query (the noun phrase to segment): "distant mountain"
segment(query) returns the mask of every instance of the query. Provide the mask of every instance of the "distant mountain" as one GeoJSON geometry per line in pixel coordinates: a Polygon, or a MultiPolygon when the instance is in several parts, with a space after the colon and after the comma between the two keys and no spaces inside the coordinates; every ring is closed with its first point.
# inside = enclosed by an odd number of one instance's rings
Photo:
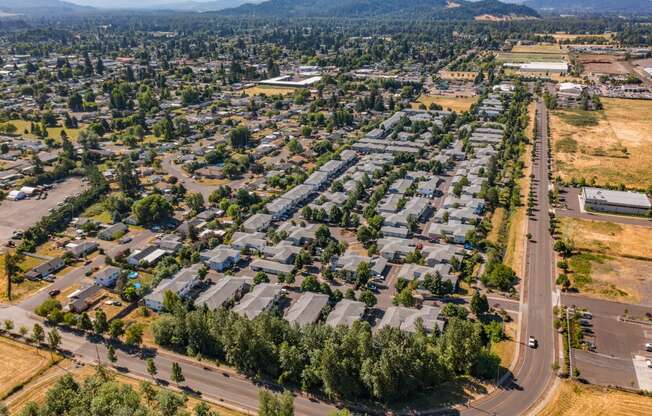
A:
{"type": "MultiPolygon", "coordinates": [[[[191,1],[169,2],[170,3],[154,4],[143,8],[151,9],[166,10],[199,12],[218,11],[237,7],[247,3],[259,3],[263,0],[224,0],[202,1],[191,1]]],[[[131,8],[140,8],[136,6],[128,6],[131,8]]]]}
{"type": "Polygon", "coordinates": [[[525,0],[522,4],[541,11],[568,12],[573,12],[596,13],[600,14],[609,13],[635,14],[648,13],[652,13],[652,0],[525,0]]]}
{"type": "Polygon", "coordinates": [[[219,14],[239,16],[282,17],[341,17],[358,18],[381,17],[431,19],[481,19],[494,20],[538,17],[537,12],[531,8],[521,5],[507,4],[494,0],[485,0],[474,2],[463,0],[271,0],[256,4],[245,4],[239,7],[221,11],[219,14]]]}
{"type": "Polygon", "coordinates": [[[90,7],[78,5],[64,1],[58,0],[0,0],[0,11],[9,14],[29,15],[33,16],[54,15],[60,15],[92,12],[94,9],[90,7]]]}

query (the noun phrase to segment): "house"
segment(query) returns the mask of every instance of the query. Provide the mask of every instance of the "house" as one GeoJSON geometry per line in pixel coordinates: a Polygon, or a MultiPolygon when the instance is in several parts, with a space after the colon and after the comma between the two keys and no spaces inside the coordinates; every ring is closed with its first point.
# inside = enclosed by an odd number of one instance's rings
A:
{"type": "Polygon", "coordinates": [[[371,257],[363,256],[347,252],[341,256],[333,258],[332,263],[333,270],[341,271],[350,279],[354,279],[358,268],[361,263],[370,263],[371,277],[383,277],[387,264],[387,260],[382,257],[371,257]]]}
{"type": "Polygon", "coordinates": [[[189,268],[185,268],[176,273],[172,278],[162,280],[156,288],[149,294],[145,296],[144,300],[147,307],[155,311],[161,311],[163,307],[164,296],[165,292],[169,291],[183,298],[187,296],[190,292],[200,281],[198,272],[199,268],[197,264],[189,268]]]}
{"type": "Polygon", "coordinates": [[[388,237],[407,238],[409,234],[409,230],[404,227],[400,227],[385,226],[381,227],[380,232],[384,235],[382,236],[388,237]]]}
{"type": "Polygon", "coordinates": [[[420,309],[397,306],[392,306],[388,308],[377,327],[378,330],[387,327],[396,328],[408,332],[416,332],[419,327],[418,321],[422,327],[428,334],[436,330],[442,331],[445,324],[445,320],[440,314],[442,309],[434,306],[425,305],[420,309]]]}
{"type": "Polygon", "coordinates": [[[293,245],[288,241],[281,241],[275,246],[266,246],[263,252],[263,254],[266,258],[275,262],[286,264],[292,264],[296,255],[301,251],[301,248],[293,245]]]}
{"type": "Polygon", "coordinates": [[[98,247],[98,243],[91,241],[76,241],[68,243],[65,247],[67,252],[71,254],[74,258],[80,258],[85,256],[95,251],[98,247]]]}
{"type": "Polygon", "coordinates": [[[103,240],[111,241],[121,237],[128,232],[128,226],[121,222],[117,223],[109,226],[98,232],[98,237],[103,240]]]}
{"type": "Polygon", "coordinates": [[[251,233],[235,232],[232,237],[231,242],[231,246],[236,249],[241,250],[253,250],[261,253],[267,244],[264,233],[257,232],[251,233]]]}
{"type": "Polygon", "coordinates": [[[294,265],[279,263],[274,261],[263,259],[257,258],[250,263],[250,268],[255,271],[260,271],[276,275],[287,275],[292,273],[294,269],[294,265]]]}
{"type": "Polygon", "coordinates": [[[158,243],[158,248],[166,251],[170,253],[174,253],[180,250],[183,245],[182,241],[180,237],[175,235],[167,235],[160,239],[158,243]]]}
{"type": "Polygon", "coordinates": [[[648,215],[652,207],[649,199],[644,193],[621,191],[614,191],[600,188],[584,187],[581,191],[579,198],[581,207],[588,211],[608,212],[632,215],[648,215]]]}
{"type": "Polygon", "coordinates": [[[417,186],[416,194],[428,198],[433,198],[438,192],[437,188],[441,180],[439,177],[435,176],[427,180],[428,181],[419,182],[417,186]]]}
{"type": "Polygon", "coordinates": [[[248,233],[253,233],[257,232],[264,231],[269,227],[273,219],[271,215],[261,213],[257,213],[248,218],[242,225],[244,231],[248,233]]]}
{"type": "Polygon", "coordinates": [[[158,246],[152,244],[140,250],[136,250],[127,258],[127,262],[132,265],[136,266],[142,263],[149,265],[153,265],[157,263],[162,257],[168,254],[168,251],[159,248],[158,246]]]}
{"type": "Polygon", "coordinates": [[[290,308],[284,318],[291,324],[295,324],[302,327],[307,325],[316,323],[320,317],[325,306],[328,304],[329,296],[324,294],[309,292],[305,292],[290,308]]]}
{"type": "Polygon", "coordinates": [[[198,297],[194,304],[197,306],[205,306],[212,310],[226,307],[229,303],[240,300],[244,294],[248,292],[253,285],[253,279],[249,277],[235,277],[225,276],[198,297]]]}
{"type": "Polygon", "coordinates": [[[35,267],[26,273],[25,277],[31,280],[34,280],[47,277],[52,274],[63,268],[65,265],[64,259],[60,257],[56,257],[43,263],[35,267]]]}
{"type": "Polygon", "coordinates": [[[76,313],[80,313],[88,309],[97,299],[101,292],[100,291],[101,287],[96,285],[89,285],[75,291],[68,295],[69,303],[64,307],[64,311],[68,311],[76,313]]]}
{"type": "Polygon", "coordinates": [[[282,288],[280,285],[267,283],[262,283],[255,286],[251,292],[247,293],[233,309],[233,311],[250,319],[253,319],[265,311],[270,309],[280,298],[282,295],[282,288]]]}
{"type": "Polygon", "coordinates": [[[433,266],[424,266],[410,263],[408,264],[403,264],[397,275],[398,276],[410,281],[414,280],[423,281],[428,274],[433,277],[438,274],[440,275],[443,281],[449,281],[455,288],[457,285],[458,277],[451,274],[452,270],[451,266],[447,264],[437,264],[433,266]]]}
{"type": "Polygon", "coordinates": [[[366,310],[366,305],[362,302],[346,299],[342,299],[335,307],[333,311],[327,317],[326,324],[332,327],[336,327],[341,325],[350,326],[356,321],[358,321],[362,319],[366,310]]]}
{"type": "Polygon", "coordinates": [[[240,260],[240,251],[225,245],[220,245],[214,249],[209,252],[211,256],[208,260],[207,265],[212,269],[220,272],[225,270],[237,264],[240,260]]]}
{"type": "Polygon", "coordinates": [[[100,286],[107,287],[113,286],[116,282],[121,272],[121,270],[117,267],[109,266],[99,271],[95,275],[95,284],[100,286]]]}
{"type": "Polygon", "coordinates": [[[391,261],[395,261],[415,251],[416,247],[416,242],[406,239],[390,237],[377,240],[377,244],[380,249],[381,256],[391,261]]]}
{"type": "Polygon", "coordinates": [[[410,179],[398,179],[389,186],[388,192],[391,194],[397,194],[401,195],[406,193],[414,181],[410,179]]]}

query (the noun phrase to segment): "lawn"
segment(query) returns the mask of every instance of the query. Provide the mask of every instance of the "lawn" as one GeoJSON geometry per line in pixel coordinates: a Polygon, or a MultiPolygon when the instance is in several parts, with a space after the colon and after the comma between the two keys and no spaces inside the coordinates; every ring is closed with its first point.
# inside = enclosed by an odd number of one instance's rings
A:
{"type": "Polygon", "coordinates": [[[539,416],[608,416],[617,415],[638,416],[649,415],[652,407],[652,398],[637,394],[599,386],[585,385],[576,382],[566,381],[561,381],[558,386],[551,401],[540,411],[539,416]]]}
{"type": "Polygon", "coordinates": [[[584,178],[588,181],[594,180],[597,186],[623,184],[629,188],[644,189],[649,187],[652,174],[652,139],[649,135],[649,116],[652,112],[652,101],[603,98],[604,111],[591,112],[576,110],[556,110],[551,113],[551,130],[555,163],[555,174],[567,181],[584,178]]]}
{"type": "Polygon", "coordinates": [[[442,106],[445,110],[449,109],[458,113],[466,111],[477,101],[477,97],[464,97],[444,96],[436,95],[426,96],[422,95],[417,100],[417,102],[411,104],[413,109],[418,109],[420,104],[423,104],[427,107],[434,102],[442,106]]]}
{"type": "Polygon", "coordinates": [[[0,368],[0,399],[3,399],[22,384],[27,382],[34,377],[46,369],[50,364],[50,358],[48,353],[4,337],[0,337],[0,356],[5,357],[4,363],[0,368]]]}
{"type": "MultiPolygon", "coordinates": [[[[37,291],[47,285],[48,283],[40,280],[36,281],[25,279],[21,282],[12,284],[12,302],[15,302],[37,291]]],[[[6,278],[4,262],[4,255],[0,255],[0,301],[7,301],[6,287],[7,283],[6,278]]],[[[26,256],[24,260],[18,265],[24,273],[25,272],[42,263],[44,261],[26,256]]]]}

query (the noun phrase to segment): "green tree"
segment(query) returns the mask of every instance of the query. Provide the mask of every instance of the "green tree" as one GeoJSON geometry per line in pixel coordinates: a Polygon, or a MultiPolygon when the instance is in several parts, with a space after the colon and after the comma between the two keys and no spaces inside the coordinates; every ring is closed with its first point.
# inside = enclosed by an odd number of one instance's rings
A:
{"type": "Polygon", "coordinates": [[[173,362],[172,364],[171,373],[170,378],[171,376],[171,380],[177,384],[177,386],[185,381],[185,377],[183,375],[182,370],[180,366],[177,362],[173,362]]]}
{"type": "Polygon", "coordinates": [[[18,256],[7,252],[4,257],[4,267],[6,279],[6,292],[7,300],[12,301],[12,280],[16,275],[20,269],[18,264],[19,260],[18,256]]]}
{"type": "Polygon", "coordinates": [[[237,149],[246,147],[249,141],[251,133],[247,127],[243,125],[238,125],[229,132],[229,141],[232,147],[237,149]]]}
{"type": "Polygon", "coordinates": [[[109,325],[108,332],[110,337],[115,340],[117,339],[124,334],[124,323],[125,322],[120,319],[113,319],[109,325]]]}
{"type": "Polygon", "coordinates": [[[108,321],[105,313],[102,309],[97,309],[95,315],[95,320],[93,325],[95,333],[98,335],[105,333],[108,329],[108,321]]]}
{"type": "Polygon", "coordinates": [[[148,374],[154,379],[157,374],[158,371],[155,364],[154,360],[151,358],[147,358],[146,362],[146,366],[148,374]]]}
{"type": "Polygon", "coordinates": [[[143,198],[135,203],[132,208],[133,213],[137,217],[139,224],[151,224],[159,222],[171,216],[172,212],[172,205],[162,196],[157,194],[153,194],[143,198]]]}
{"type": "Polygon", "coordinates": [[[197,213],[201,212],[204,208],[204,198],[201,193],[197,192],[198,193],[191,193],[186,197],[185,201],[188,206],[193,212],[197,213]]]}
{"type": "Polygon", "coordinates": [[[142,341],[144,331],[142,325],[137,323],[133,323],[126,328],[125,335],[125,344],[132,347],[136,347],[140,345],[142,341]]]}
{"type": "Polygon", "coordinates": [[[477,316],[481,316],[485,314],[489,311],[489,303],[486,295],[484,294],[481,295],[478,291],[475,291],[471,299],[470,303],[471,311],[477,316]]]}
{"type": "Polygon", "coordinates": [[[107,357],[109,361],[113,364],[115,364],[117,361],[117,355],[113,345],[110,344],[107,349],[107,357]]]}

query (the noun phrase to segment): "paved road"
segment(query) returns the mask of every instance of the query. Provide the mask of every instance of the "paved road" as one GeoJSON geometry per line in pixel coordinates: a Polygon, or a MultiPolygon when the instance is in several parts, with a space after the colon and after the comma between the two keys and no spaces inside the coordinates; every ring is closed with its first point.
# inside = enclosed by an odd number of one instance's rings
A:
{"type": "Polygon", "coordinates": [[[553,327],[553,275],[554,259],[552,249],[552,240],[548,231],[548,165],[545,159],[548,153],[546,108],[541,102],[537,102],[538,116],[537,120],[539,136],[536,141],[537,157],[534,167],[537,202],[536,219],[528,221],[528,232],[532,234],[534,243],[529,242],[526,250],[527,264],[523,303],[521,310],[521,340],[519,360],[512,379],[504,384],[503,388],[471,404],[470,408],[460,412],[465,415],[525,415],[545,393],[554,376],[551,368],[555,355],[555,333],[553,327]],[[523,344],[531,334],[539,341],[539,349],[531,349],[523,344]]]}
{"type": "Polygon", "coordinates": [[[579,189],[575,188],[563,188],[560,193],[561,202],[564,206],[564,208],[557,208],[555,211],[558,216],[597,221],[602,221],[623,224],[635,225],[645,227],[652,227],[652,219],[637,217],[631,217],[618,215],[604,214],[592,212],[588,212],[580,210],[579,197],[579,189]]]}

